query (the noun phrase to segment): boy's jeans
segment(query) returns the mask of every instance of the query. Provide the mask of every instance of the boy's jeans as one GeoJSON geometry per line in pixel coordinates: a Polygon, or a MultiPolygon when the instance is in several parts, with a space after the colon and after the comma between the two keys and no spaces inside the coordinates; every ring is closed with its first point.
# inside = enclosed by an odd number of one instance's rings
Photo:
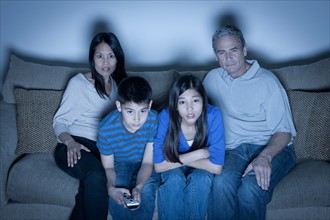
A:
{"type": "Polygon", "coordinates": [[[159,220],[188,219],[205,219],[207,208],[208,199],[211,188],[213,178],[213,174],[201,169],[195,169],[185,166],[170,170],[161,173],[161,184],[159,188],[158,200],[159,220]]]}
{"type": "MultiPolygon", "coordinates": [[[[150,220],[152,219],[155,207],[155,198],[159,180],[159,174],[153,172],[153,173],[144,186],[141,193],[141,203],[139,208],[135,210],[130,210],[118,204],[109,196],[109,209],[113,219],[116,220],[128,220],[132,219],[141,220],[150,220]]],[[[141,164],[140,162],[115,162],[116,180],[116,187],[121,187],[129,189],[131,191],[135,187],[137,175],[140,168],[141,164]]]]}
{"type": "Polygon", "coordinates": [[[295,164],[296,156],[292,145],[285,147],[283,151],[272,160],[272,170],[269,190],[262,190],[257,184],[255,173],[251,172],[242,179],[242,176],[248,164],[263,150],[265,146],[249,144],[243,144],[235,149],[226,151],[225,161],[223,169],[221,174],[215,176],[209,202],[208,213],[208,220],[221,220],[242,219],[246,220],[250,219],[257,220],[265,220],[266,204],[271,201],[273,189],[280,180],[288,174],[295,164]]]}

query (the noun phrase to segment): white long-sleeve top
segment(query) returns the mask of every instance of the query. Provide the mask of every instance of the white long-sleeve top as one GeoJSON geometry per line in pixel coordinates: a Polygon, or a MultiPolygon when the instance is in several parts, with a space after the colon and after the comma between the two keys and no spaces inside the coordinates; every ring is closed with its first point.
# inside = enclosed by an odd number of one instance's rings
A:
{"type": "Polygon", "coordinates": [[[112,88],[110,97],[101,98],[97,92],[93,83],[87,80],[83,74],[79,73],[70,80],[64,93],[62,99],[60,106],[53,119],[53,126],[54,132],[59,142],[58,136],[64,132],[68,132],[69,134],[86,138],[95,141],[97,140],[97,130],[101,121],[108,113],[114,109],[117,96],[117,85],[112,78],[112,88]]]}

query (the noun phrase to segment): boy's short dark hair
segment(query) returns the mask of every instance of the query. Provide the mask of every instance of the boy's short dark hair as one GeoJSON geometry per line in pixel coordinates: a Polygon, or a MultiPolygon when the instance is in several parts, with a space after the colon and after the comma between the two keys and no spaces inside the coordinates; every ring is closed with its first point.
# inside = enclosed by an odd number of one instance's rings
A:
{"type": "Polygon", "coordinates": [[[141,77],[137,76],[131,76],[133,77],[128,77],[121,81],[121,82],[118,86],[118,95],[117,99],[120,103],[125,104],[126,102],[143,103],[149,103],[152,99],[152,89],[148,82],[148,81],[141,77]]]}

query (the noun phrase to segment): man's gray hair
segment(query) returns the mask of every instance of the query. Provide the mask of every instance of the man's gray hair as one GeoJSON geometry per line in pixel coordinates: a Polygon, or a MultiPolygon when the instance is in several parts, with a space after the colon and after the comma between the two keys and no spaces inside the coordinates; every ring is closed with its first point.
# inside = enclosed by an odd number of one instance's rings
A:
{"type": "Polygon", "coordinates": [[[215,44],[216,40],[224,36],[235,36],[240,43],[242,48],[246,45],[246,43],[243,34],[240,29],[233,25],[228,25],[230,26],[225,26],[220,28],[213,34],[212,39],[212,46],[214,51],[215,49],[215,44]]]}

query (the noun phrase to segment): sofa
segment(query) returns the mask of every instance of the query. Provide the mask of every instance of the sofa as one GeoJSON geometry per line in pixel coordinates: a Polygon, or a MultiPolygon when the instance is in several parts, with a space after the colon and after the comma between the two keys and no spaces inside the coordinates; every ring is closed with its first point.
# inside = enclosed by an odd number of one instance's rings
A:
{"type": "MultiPolygon", "coordinates": [[[[54,66],[33,62],[28,59],[23,60],[12,53],[2,91],[3,97],[0,104],[0,162],[1,166],[0,187],[0,219],[38,219],[42,220],[51,219],[68,219],[75,202],[75,196],[78,190],[79,181],[71,177],[58,168],[54,161],[53,154],[56,143],[52,128],[52,118],[57,109],[69,78],[78,73],[88,71],[87,67],[54,66]]],[[[274,191],[272,200],[267,206],[267,219],[330,219],[330,117],[330,57],[318,61],[302,65],[289,66],[272,70],[279,79],[287,91],[297,132],[294,140],[297,157],[297,163],[293,169],[278,185],[274,191]]],[[[128,76],[139,75],[148,80],[153,90],[154,109],[159,110],[164,107],[167,101],[169,89],[175,79],[181,74],[192,74],[202,79],[208,71],[186,71],[164,70],[162,71],[128,71],[128,76]]],[[[153,217],[157,220],[157,208],[153,217]]]]}

